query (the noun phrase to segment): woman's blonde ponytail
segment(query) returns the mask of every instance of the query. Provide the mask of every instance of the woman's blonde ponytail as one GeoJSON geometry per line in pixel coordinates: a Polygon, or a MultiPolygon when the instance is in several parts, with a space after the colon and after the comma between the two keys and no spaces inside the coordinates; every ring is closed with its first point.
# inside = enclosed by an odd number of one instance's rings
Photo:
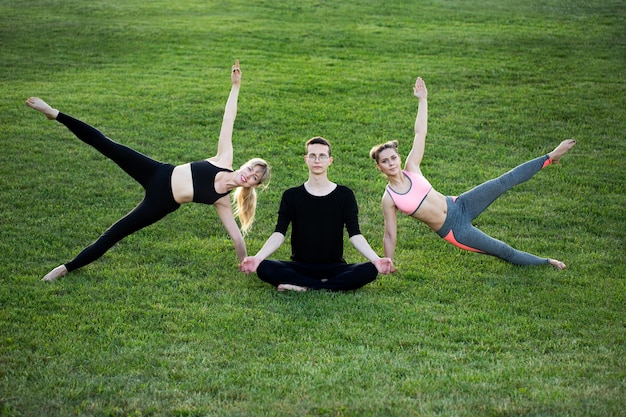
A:
{"type": "MultiPolygon", "coordinates": [[[[244,235],[246,235],[250,229],[254,221],[256,210],[257,198],[256,187],[251,188],[239,187],[233,192],[233,198],[234,214],[239,218],[241,230],[244,235]]],[[[263,169],[263,175],[259,184],[259,185],[263,184],[266,188],[270,179],[270,167],[263,159],[255,158],[243,165],[246,166],[250,166],[253,168],[260,165],[263,169]]]]}
{"type": "Polygon", "coordinates": [[[251,227],[255,217],[257,196],[256,198],[256,192],[254,188],[250,188],[238,187],[235,191],[233,196],[234,202],[234,213],[239,219],[242,233],[246,235],[251,227]]]}

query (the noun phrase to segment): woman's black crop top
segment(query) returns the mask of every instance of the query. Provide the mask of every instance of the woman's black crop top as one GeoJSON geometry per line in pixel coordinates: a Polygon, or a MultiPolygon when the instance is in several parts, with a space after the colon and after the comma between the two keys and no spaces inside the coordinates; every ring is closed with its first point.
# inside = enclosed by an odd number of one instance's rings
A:
{"type": "Polygon", "coordinates": [[[205,160],[191,162],[191,168],[193,188],[194,192],[192,201],[197,203],[212,204],[220,198],[230,193],[230,191],[220,194],[216,192],[214,183],[217,173],[224,171],[229,172],[233,172],[232,170],[218,167],[205,160]]]}

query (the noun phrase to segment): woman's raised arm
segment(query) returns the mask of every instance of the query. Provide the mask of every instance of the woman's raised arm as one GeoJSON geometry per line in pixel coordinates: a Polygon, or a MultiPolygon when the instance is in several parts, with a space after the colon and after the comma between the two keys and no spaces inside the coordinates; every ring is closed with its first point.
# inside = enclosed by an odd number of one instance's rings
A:
{"type": "Polygon", "coordinates": [[[223,167],[232,168],[233,154],[233,150],[232,139],[234,123],[237,112],[238,97],[241,83],[241,72],[238,59],[234,64],[231,71],[232,87],[226,105],[218,143],[218,148],[216,156],[211,159],[223,167]]]}
{"type": "Polygon", "coordinates": [[[425,145],[425,141],[427,133],[428,110],[427,99],[427,90],[424,82],[421,77],[418,77],[414,87],[414,94],[419,100],[418,111],[415,123],[415,135],[412,148],[405,162],[405,169],[408,171],[421,173],[420,166],[424,153],[425,145]]]}

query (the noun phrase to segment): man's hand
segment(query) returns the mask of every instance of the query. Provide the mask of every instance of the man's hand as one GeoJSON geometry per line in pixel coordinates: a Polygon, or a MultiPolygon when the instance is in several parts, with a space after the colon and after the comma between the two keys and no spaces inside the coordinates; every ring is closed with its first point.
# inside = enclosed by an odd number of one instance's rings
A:
{"type": "Polygon", "coordinates": [[[248,256],[243,259],[239,265],[239,270],[244,273],[248,274],[252,272],[256,272],[256,271],[258,267],[261,262],[261,259],[252,256],[248,256]]]}
{"type": "Polygon", "coordinates": [[[384,274],[389,274],[396,271],[396,269],[393,265],[393,263],[392,259],[388,258],[381,258],[373,262],[373,263],[376,267],[379,273],[384,274]]]}

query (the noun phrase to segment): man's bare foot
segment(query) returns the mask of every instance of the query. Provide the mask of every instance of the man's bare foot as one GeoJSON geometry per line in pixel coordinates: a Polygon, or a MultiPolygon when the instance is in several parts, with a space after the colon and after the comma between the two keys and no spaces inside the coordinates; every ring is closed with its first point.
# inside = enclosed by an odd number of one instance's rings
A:
{"type": "Polygon", "coordinates": [[[34,109],[43,113],[47,118],[51,120],[55,120],[59,112],[58,110],[53,108],[41,99],[37,97],[31,97],[26,100],[26,104],[30,107],[34,109]]]}
{"type": "Polygon", "coordinates": [[[559,270],[562,270],[566,268],[566,265],[562,262],[554,259],[550,259],[549,261],[552,266],[559,270]]]}
{"type": "Polygon", "coordinates": [[[288,290],[290,291],[303,292],[307,291],[307,288],[291,284],[281,284],[277,286],[277,290],[280,292],[288,290]]]}
{"type": "Polygon", "coordinates": [[[561,157],[573,147],[576,143],[576,141],[572,139],[562,141],[552,152],[551,151],[548,155],[554,164],[558,163],[561,157]]]}
{"type": "Polygon", "coordinates": [[[49,281],[49,282],[53,281],[62,276],[66,275],[68,271],[65,265],[60,265],[52,270],[42,278],[42,281],[49,281]]]}

